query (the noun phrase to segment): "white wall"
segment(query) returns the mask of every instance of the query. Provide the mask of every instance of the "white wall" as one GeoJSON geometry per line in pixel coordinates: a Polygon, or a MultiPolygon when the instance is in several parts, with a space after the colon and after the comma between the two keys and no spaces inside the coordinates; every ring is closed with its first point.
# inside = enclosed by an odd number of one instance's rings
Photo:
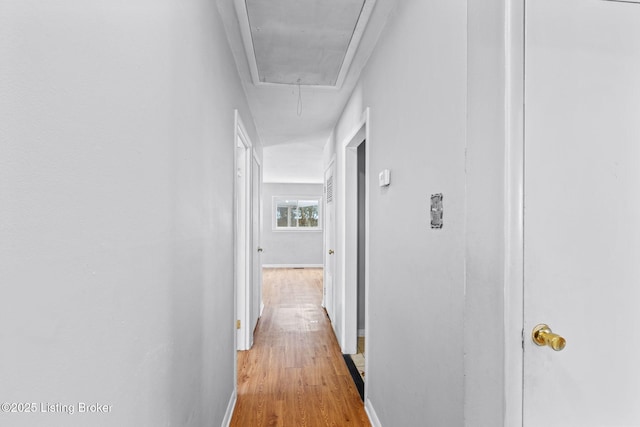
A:
{"type": "MultiPolygon", "coordinates": [[[[370,241],[367,372],[368,398],[383,426],[433,425],[454,427],[464,425],[464,375],[463,334],[465,269],[465,197],[466,91],[466,2],[461,0],[399,2],[361,78],[361,82],[335,131],[339,171],[342,154],[340,148],[365,107],[370,107],[370,138],[367,143],[370,159],[370,241]],[[444,228],[440,230],[429,229],[429,195],[440,192],[444,194],[444,228]],[[391,185],[385,189],[377,186],[377,173],[386,168],[391,170],[391,185]]],[[[345,231],[338,227],[339,236],[345,231]]]]}
{"type": "Polygon", "coordinates": [[[262,246],[264,250],[262,257],[263,266],[322,266],[323,260],[323,248],[322,231],[274,231],[272,227],[273,223],[273,196],[298,196],[323,197],[323,184],[264,183],[263,188],[263,219],[262,246]]]}
{"type": "Polygon", "coordinates": [[[200,0],[122,1],[27,0],[2,3],[0,17],[0,240],[0,342],[0,380],[4,401],[75,405],[79,402],[111,404],[109,414],[0,414],[0,424],[16,426],[52,425],[79,426],[220,426],[234,387],[233,238],[233,110],[238,107],[255,143],[255,133],[215,2],[200,0]]]}
{"type": "MultiPolygon", "coordinates": [[[[325,149],[324,164],[337,155],[339,189],[344,189],[344,146],[365,109],[370,106],[370,138],[366,144],[370,155],[370,242],[367,370],[368,403],[383,425],[503,426],[504,404],[504,300],[505,113],[504,2],[476,3],[459,0],[399,1],[368,64],[325,149]],[[444,229],[432,230],[429,225],[429,195],[444,193],[444,229]],[[386,168],[391,169],[391,186],[378,188],[377,173],[386,168]]],[[[338,195],[337,233],[344,238],[344,197],[338,195]]],[[[344,293],[344,261],[338,257],[336,292],[344,293]]],[[[341,322],[336,321],[336,333],[341,336],[341,322]]]]}
{"type": "Polygon", "coordinates": [[[324,171],[322,162],[323,144],[313,143],[292,143],[290,144],[284,144],[268,146],[264,148],[263,153],[264,166],[263,181],[269,183],[322,183],[324,171]]]}
{"type": "MultiPolygon", "coordinates": [[[[508,422],[504,425],[505,397],[504,391],[505,371],[504,347],[505,343],[504,305],[505,281],[505,245],[506,159],[505,52],[505,0],[468,2],[468,61],[467,180],[466,225],[467,229],[466,250],[465,351],[465,410],[466,426],[479,427],[516,425],[508,422]]],[[[516,346],[521,344],[516,336],[516,346]]]]}

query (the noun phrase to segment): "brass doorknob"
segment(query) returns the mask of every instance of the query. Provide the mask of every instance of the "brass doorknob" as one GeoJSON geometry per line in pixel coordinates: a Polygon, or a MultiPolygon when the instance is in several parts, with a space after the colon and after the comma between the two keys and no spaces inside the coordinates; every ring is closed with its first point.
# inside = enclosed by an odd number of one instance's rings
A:
{"type": "Polygon", "coordinates": [[[535,326],[532,332],[532,338],[533,342],[539,346],[547,346],[551,347],[554,351],[560,351],[564,349],[566,345],[566,340],[562,337],[552,332],[549,326],[545,324],[540,324],[535,326]]]}
{"type": "Polygon", "coordinates": [[[329,248],[329,252],[328,250],[329,255],[333,255],[334,254],[334,250],[330,249],[329,248]]]}

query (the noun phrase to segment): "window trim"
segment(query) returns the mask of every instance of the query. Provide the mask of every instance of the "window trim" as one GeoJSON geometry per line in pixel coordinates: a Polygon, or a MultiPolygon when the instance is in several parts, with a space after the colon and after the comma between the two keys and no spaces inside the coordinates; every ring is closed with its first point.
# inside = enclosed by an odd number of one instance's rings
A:
{"type": "Polygon", "coordinates": [[[323,229],[323,197],[320,195],[306,195],[298,196],[291,195],[287,196],[272,196],[271,212],[272,218],[272,231],[277,232],[321,232],[323,229]],[[289,200],[294,200],[298,201],[302,200],[317,201],[318,205],[318,227],[281,227],[277,225],[277,203],[280,201],[286,201],[289,200]]]}

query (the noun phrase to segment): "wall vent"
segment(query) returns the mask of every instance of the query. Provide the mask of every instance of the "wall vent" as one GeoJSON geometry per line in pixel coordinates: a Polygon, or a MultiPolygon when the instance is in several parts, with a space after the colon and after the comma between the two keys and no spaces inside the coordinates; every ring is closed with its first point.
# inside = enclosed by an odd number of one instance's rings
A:
{"type": "Polygon", "coordinates": [[[328,204],[332,202],[333,198],[333,176],[329,176],[326,181],[326,203],[328,204]]]}

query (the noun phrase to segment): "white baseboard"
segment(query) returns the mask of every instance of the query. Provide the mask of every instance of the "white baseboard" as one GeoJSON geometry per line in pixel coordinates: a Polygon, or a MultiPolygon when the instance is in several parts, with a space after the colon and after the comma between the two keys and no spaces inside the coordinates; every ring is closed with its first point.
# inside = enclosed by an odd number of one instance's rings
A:
{"type": "Polygon", "coordinates": [[[237,399],[237,394],[236,390],[234,390],[231,395],[223,421],[221,425],[223,427],[229,427],[231,422],[236,403],[237,399]]]}
{"type": "Polygon", "coordinates": [[[367,398],[366,401],[365,406],[365,410],[372,425],[372,427],[382,427],[382,425],[372,405],[371,401],[367,398]]]}
{"type": "Polygon", "coordinates": [[[263,264],[263,268],[323,268],[323,264],[263,264]]]}
{"type": "Polygon", "coordinates": [[[358,329],[358,337],[366,337],[365,330],[366,329],[358,329]]]}

